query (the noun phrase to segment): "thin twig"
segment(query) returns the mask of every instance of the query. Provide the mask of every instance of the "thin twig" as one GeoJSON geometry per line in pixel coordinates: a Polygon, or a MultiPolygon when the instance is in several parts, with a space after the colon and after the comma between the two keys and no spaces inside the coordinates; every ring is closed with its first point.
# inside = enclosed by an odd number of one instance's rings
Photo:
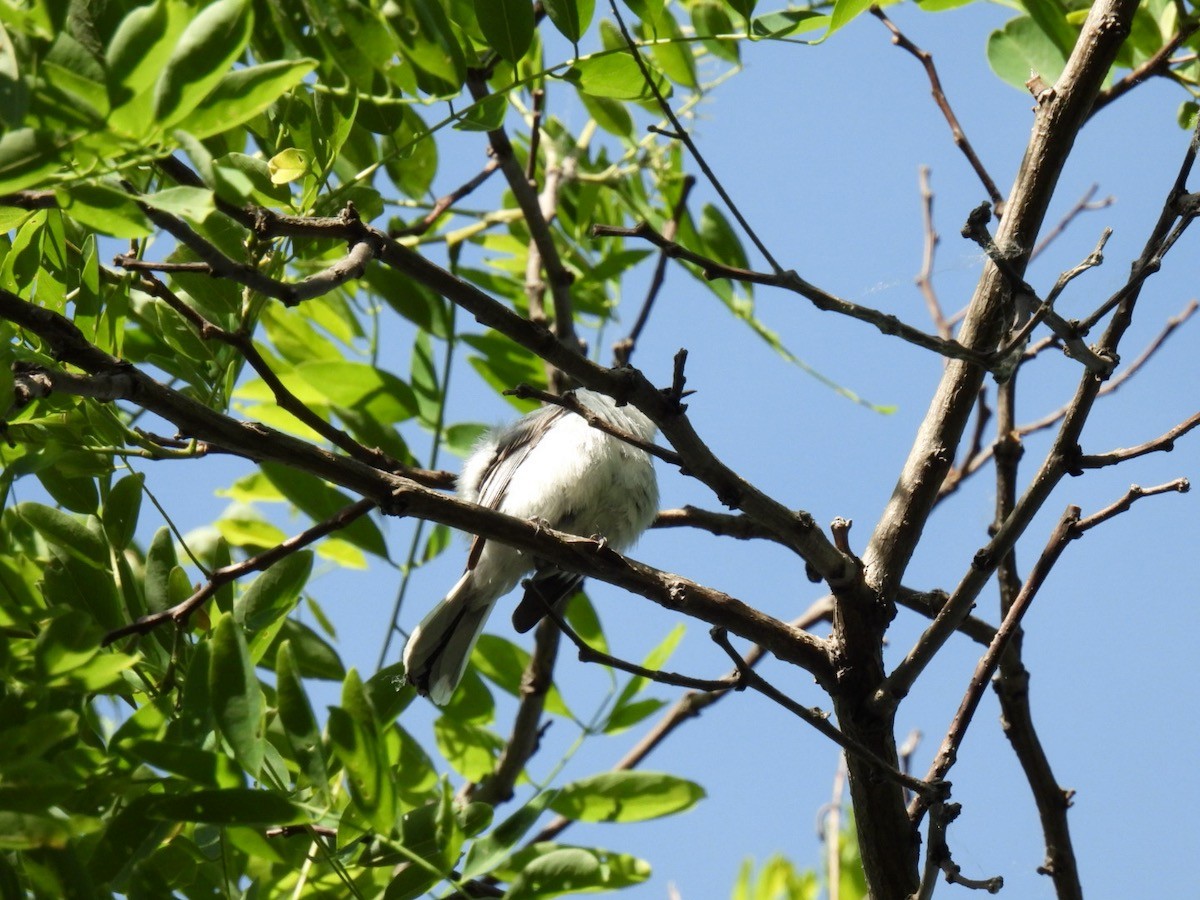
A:
{"type": "Polygon", "coordinates": [[[1035,259],[1060,236],[1073,221],[1085,212],[1103,209],[1108,207],[1115,203],[1115,197],[1109,195],[1097,201],[1092,200],[1098,190],[1098,184],[1092,184],[1084,194],[1066,214],[1050,229],[1044,235],[1031,252],[1030,257],[1031,261],[1035,259]]]}
{"type": "Polygon", "coordinates": [[[423,218],[412,224],[391,232],[391,236],[395,238],[411,236],[420,236],[428,232],[441,216],[456,203],[481,186],[500,166],[497,159],[491,158],[479,173],[456,189],[438,199],[423,218]]]}
{"type": "Polygon", "coordinates": [[[212,572],[205,584],[187,598],[169,609],[143,616],[131,623],[108,632],[101,641],[104,646],[124,637],[135,634],[142,635],[168,621],[181,624],[223,586],[249,573],[265,571],[277,562],[333,532],[343,529],[375,508],[377,504],[369,499],[362,499],[351,504],[329,518],[253,557],[242,562],[225,566],[212,572]]]}
{"type": "Polygon", "coordinates": [[[1112,85],[1099,92],[1088,116],[1094,116],[1097,112],[1152,76],[1167,74],[1173,62],[1170,57],[1177,50],[1200,28],[1200,20],[1190,17],[1184,17],[1178,31],[1142,64],[1112,85]]]}
{"type": "MultiPolygon", "coordinates": [[[[515,150],[503,125],[488,132],[489,143],[521,211],[545,271],[555,308],[555,333],[565,346],[577,347],[570,288],[573,278],[564,265],[555,243],[549,219],[534,185],[530,182],[516,157],[515,150]]],[[[466,84],[473,98],[478,101],[490,96],[484,72],[469,69],[466,84]]]]}
{"type": "Polygon", "coordinates": [[[1196,413],[1184,421],[1169,430],[1159,437],[1130,448],[1117,449],[1106,453],[1082,455],[1075,461],[1081,469],[1098,468],[1122,462],[1155,452],[1171,452],[1174,448],[1174,443],[1177,439],[1200,425],[1200,413],[1196,413]]]}
{"type": "Polygon", "coordinates": [[[706,279],[725,279],[782,288],[805,297],[819,310],[835,312],[873,325],[885,335],[894,335],[904,340],[947,357],[972,362],[986,369],[989,364],[989,356],[970,349],[955,341],[928,334],[901,321],[895,316],[839,298],[805,281],[794,271],[766,273],[727,265],[690,250],[675,242],[667,239],[644,221],[631,227],[597,224],[592,227],[592,235],[641,238],[660,248],[669,256],[698,266],[706,279]]]}
{"type": "Polygon", "coordinates": [[[610,8],[626,44],[646,83],[673,129],[668,136],[682,142],[700,167],[706,178],[771,268],[777,274],[782,274],[783,270],[741,212],[711,168],[665,98],[643,58],[637,45],[628,29],[615,0],[610,0],[610,8]]]}
{"type": "MultiPolygon", "coordinates": [[[[927,784],[941,783],[956,761],[958,752],[988,683],[994,674],[1002,656],[1035,597],[1068,544],[1091,529],[1130,509],[1134,502],[1145,497],[1171,492],[1187,493],[1189,486],[1187,480],[1182,478],[1150,488],[1133,487],[1118,501],[1090,516],[1082,519],[1080,508],[1072,505],[1067,507],[1051,534],[1044,550],[1035,563],[997,631],[992,643],[979,661],[961,703],[926,777],[927,784]]],[[[918,820],[927,803],[919,796],[910,812],[914,821],[918,820]]]]}
{"type": "Polygon", "coordinates": [[[920,780],[904,773],[889,764],[870,749],[840,730],[828,721],[829,714],[819,709],[806,707],[784,694],[760,676],[744,662],[742,657],[731,644],[726,630],[718,626],[711,630],[712,639],[728,654],[738,668],[746,686],[754,689],[815,728],[843,748],[846,752],[871,765],[874,771],[883,778],[906,787],[919,797],[933,800],[945,793],[943,786],[920,780]]]}
{"type": "MultiPolygon", "coordinates": [[[[641,333],[648,321],[651,310],[665,282],[666,267],[670,257],[665,250],[661,250],[648,287],[647,293],[635,322],[628,335],[616,343],[613,348],[614,365],[628,365],[641,333]]],[[[694,176],[688,175],[683,179],[680,190],[680,194],[672,210],[670,219],[664,224],[662,234],[667,240],[674,240],[678,230],[679,223],[685,214],[688,197],[696,182],[694,176]]]]}
{"type": "Polygon", "coordinates": [[[919,188],[922,201],[923,247],[921,267],[915,281],[926,303],[931,319],[938,334],[945,340],[950,341],[953,335],[952,329],[946,318],[932,281],[935,254],[941,239],[936,230],[933,213],[934,197],[930,183],[930,168],[923,164],[919,169],[919,188]]]}
{"type": "Polygon", "coordinates": [[[923,66],[930,83],[933,98],[949,125],[954,143],[963,153],[982,184],[998,216],[1002,215],[1004,199],[965,134],[947,99],[931,55],[928,51],[921,49],[905,36],[877,5],[869,11],[884,24],[892,34],[892,42],[915,57],[923,66]]]}
{"type": "MultiPolygon", "coordinates": [[[[709,692],[690,691],[679,698],[644,736],[612,767],[611,771],[626,771],[637,767],[678,728],[730,694],[732,689],[727,688],[709,692]]],[[[807,631],[820,622],[828,620],[832,613],[832,598],[824,597],[815,602],[801,616],[788,623],[793,627],[807,631]]],[[[561,816],[548,823],[530,842],[535,843],[554,839],[575,821],[561,816]]],[[[742,658],[744,666],[755,667],[767,654],[760,645],[753,645],[742,658]]],[[[723,678],[736,681],[742,677],[740,664],[723,678]]]]}
{"type": "MultiPolygon", "coordinates": [[[[962,231],[963,236],[972,240],[980,246],[1008,283],[1015,311],[1026,305],[1030,308],[1036,308],[1034,315],[1040,317],[1062,341],[1067,355],[1083,363],[1091,371],[1106,377],[1111,372],[1116,360],[1103,358],[1085,344],[1080,335],[1084,332],[1054,312],[1048,301],[1041,300],[1035,291],[1015,268],[1005,251],[998,246],[986,226],[988,215],[987,204],[983,204],[971,213],[962,231]]],[[[993,356],[1002,360],[1001,352],[997,351],[993,356]]]]}

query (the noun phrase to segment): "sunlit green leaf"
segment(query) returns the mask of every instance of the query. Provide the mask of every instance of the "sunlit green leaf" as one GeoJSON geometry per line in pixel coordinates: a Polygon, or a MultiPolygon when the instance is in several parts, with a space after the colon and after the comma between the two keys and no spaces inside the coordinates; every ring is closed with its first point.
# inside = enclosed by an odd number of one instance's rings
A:
{"type": "Polygon", "coordinates": [[[667,774],[643,771],[606,772],[570,783],[562,788],[550,804],[551,809],[571,819],[595,822],[634,822],[673,814],[689,809],[705,796],[703,788],[693,782],[667,774]]]}
{"type": "Polygon", "coordinates": [[[165,65],[157,83],[154,100],[154,114],[166,127],[175,124],[196,108],[221,80],[234,62],[239,58],[251,32],[253,17],[249,0],[218,0],[202,9],[184,30],[165,65]]]}
{"type": "Polygon", "coordinates": [[[534,27],[533,6],[525,0],[474,0],[474,9],[479,26],[492,48],[507,61],[515,64],[526,52],[532,43],[534,27]]]}
{"type": "Polygon", "coordinates": [[[264,754],[265,709],[261,690],[242,631],[232,616],[221,616],[212,640],[212,657],[209,669],[209,690],[215,717],[222,734],[233,750],[234,756],[252,778],[257,778],[264,754]]]}

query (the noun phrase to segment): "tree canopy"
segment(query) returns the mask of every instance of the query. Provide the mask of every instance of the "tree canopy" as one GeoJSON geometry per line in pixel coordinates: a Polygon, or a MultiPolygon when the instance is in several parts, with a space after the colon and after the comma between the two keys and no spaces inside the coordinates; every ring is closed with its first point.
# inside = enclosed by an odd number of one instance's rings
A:
{"type": "MultiPolygon", "coordinates": [[[[1169,422],[1093,415],[1122,384],[1151,370],[1195,309],[1159,271],[1178,265],[1195,211],[1197,13],[1169,0],[1012,3],[969,49],[1025,107],[1003,150],[973,140],[982,111],[946,87],[951,77],[922,45],[920,23],[957,14],[970,0],[878,7],[852,0],[766,10],[752,0],[512,0],[0,2],[0,396],[4,410],[0,447],[0,895],[7,897],[538,897],[633,888],[648,881],[659,852],[641,825],[692,810],[691,854],[703,855],[728,823],[702,818],[740,741],[836,795],[822,822],[826,859],[809,859],[784,835],[707,895],[894,898],[1001,888],[1008,863],[972,845],[974,872],[954,852],[961,797],[959,751],[991,684],[1016,761],[1002,790],[1024,798],[1045,881],[1058,897],[1083,896],[1069,793],[1036,729],[1024,628],[1060,561],[1147,497],[1188,491],[1183,471],[1116,492],[1097,473],[1130,471],[1188,439],[1200,416],[1178,382],[1153,389],[1169,422]],[[749,132],[722,136],[720,97],[777,48],[818,57],[871,26],[875,53],[902,57],[934,126],[915,128],[953,153],[973,200],[949,211],[975,259],[961,288],[942,290],[929,172],[902,233],[925,248],[918,285],[900,301],[844,293],[790,235],[763,229],[734,187],[756,179],[780,194],[823,176],[766,156],[785,118],[804,119],[806,91],[831,97],[848,117],[868,114],[867,83],[785,83],[749,132]],[[654,453],[668,506],[631,559],[590,535],[576,536],[455,499],[455,470],[502,403],[514,417],[581,385],[637,407],[660,429],[654,453]],[[464,553],[454,530],[496,539],[589,579],[568,608],[521,641],[498,614],[450,704],[435,710],[404,681],[404,633],[453,581],[464,553]],[[1169,169],[1146,165],[1154,193],[1124,225],[1131,269],[1097,279],[1110,234],[1097,226],[1079,253],[1062,232],[1106,203],[1062,198],[1061,184],[1092,121],[1141,102],[1156,122],[1178,123],[1169,169]],[[747,708],[744,730],[708,757],[695,717],[716,704],[747,708]],[[795,747],[842,752],[843,770],[810,773],[795,747]],[[673,744],[708,766],[661,772],[655,755],[673,744]],[[787,297],[796,328],[784,330],[763,311],[768,298],[787,297]],[[688,623],[705,654],[677,653],[688,623]],[[1080,474],[1106,499],[1071,493],[1080,474]],[[904,444],[871,443],[883,427],[904,444]],[[671,304],[682,292],[711,306],[671,304]]],[[[783,804],[801,822],[779,772],[755,772],[747,817],[783,804]]],[[[1176,561],[1155,591],[1167,616],[1186,596],[1188,573],[1176,561]]],[[[865,271],[867,225],[834,233],[836,250],[865,271]]],[[[1136,616],[1075,610],[1114,643],[1136,616]]],[[[806,144],[840,128],[833,115],[803,124],[806,144]]],[[[895,194],[863,169],[860,191],[895,194]]],[[[908,136],[879,133],[879,156],[908,136]]],[[[1124,566],[1097,553],[1092,569],[1124,566]]]]}

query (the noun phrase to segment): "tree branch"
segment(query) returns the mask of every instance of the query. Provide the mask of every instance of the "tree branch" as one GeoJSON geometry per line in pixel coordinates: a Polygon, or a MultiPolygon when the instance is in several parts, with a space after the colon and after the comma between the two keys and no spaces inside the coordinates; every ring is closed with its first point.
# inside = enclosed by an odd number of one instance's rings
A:
{"type": "Polygon", "coordinates": [[[945,94],[931,54],[909,40],[878,6],[872,6],[869,11],[884,24],[892,34],[892,43],[914,56],[923,66],[930,84],[932,96],[950,128],[953,141],[963,154],[981,182],[999,217],[1003,212],[1004,199],[965,134],[945,94]]]}

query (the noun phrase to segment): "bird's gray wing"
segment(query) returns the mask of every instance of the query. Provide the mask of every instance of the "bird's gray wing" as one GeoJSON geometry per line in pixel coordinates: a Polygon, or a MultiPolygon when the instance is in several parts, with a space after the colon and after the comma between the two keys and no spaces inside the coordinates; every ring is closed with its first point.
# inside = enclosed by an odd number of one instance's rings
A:
{"type": "MultiPolygon", "coordinates": [[[[498,511],[513,475],[544,435],[567,411],[560,407],[546,407],[526,416],[499,432],[491,458],[480,476],[476,501],[481,505],[498,511]]],[[[471,543],[466,566],[468,570],[474,568],[483,549],[485,540],[477,535],[471,543]]]]}

